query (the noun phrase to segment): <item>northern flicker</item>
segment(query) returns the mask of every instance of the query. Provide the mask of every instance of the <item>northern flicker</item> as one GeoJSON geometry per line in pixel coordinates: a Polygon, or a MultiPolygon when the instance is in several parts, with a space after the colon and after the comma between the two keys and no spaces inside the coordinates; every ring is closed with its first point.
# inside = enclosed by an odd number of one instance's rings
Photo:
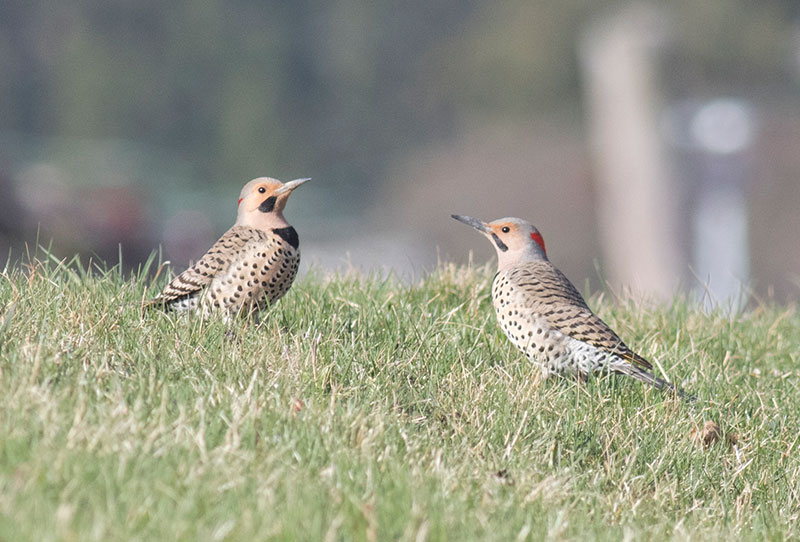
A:
{"type": "Polygon", "coordinates": [[[283,211],[289,196],[293,190],[310,179],[299,179],[284,183],[272,178],[263,177],[247,182],[239,195],[237,221],[196,263],[169,282],[158,296],[144,306],[162,306],[167,309],[182,312],[198,312],[206,316],[210,311],[225,310],[228,315],[262,310],[282,297],[291,286],[298,269],[300,257],[298,236],[295,230],[284,218],[283,211]]]}
{"type": "Polygon", "coordinates": [[[670,389],[683,396],[683,392],[668,382],[653,376],[651,363],[627,347],[614,331],[591,310],[573,284],[548,259],[543,238],[532,224],[517,218],[504,218],[488,223],[467,216],[451,215],[455,219],[473,227],[485,235],[497,250],[498,270],[492,284],[492,298],[499,324],[510,341],[532,361],[540,364],[545,378],[551,373],[573,375],[583,378],[596,371],[608,371],[625,374],[660,389],[670,389]]]}

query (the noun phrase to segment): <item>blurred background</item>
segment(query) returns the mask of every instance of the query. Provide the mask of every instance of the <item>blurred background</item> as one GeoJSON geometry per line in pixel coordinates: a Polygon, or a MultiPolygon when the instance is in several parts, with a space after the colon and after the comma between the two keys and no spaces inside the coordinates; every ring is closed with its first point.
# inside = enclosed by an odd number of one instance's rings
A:
{"type": "Polygon", "coordinates": [[[254,176],[315,179],[292,196],[285,214],[300,233],[305,267],[395,270],[401,277],[418,278],[441,261],[482,262],[493,257],[492,247],[480,235],[448,217],[452,212],[486,219],[517,215],[536,223],[546,239],[550,258],[582,289],[628,289],[663,300],[679,289],[694,291],[707,303],[739,303],[742,286],[757,299],[796,300],[800,295],[800,8],[797,0],[670,0],[651,4],[606,0],[484,2],[476,0],[355,1],[212,1],[94,0],[51,2],[10,0],[0,3],[0,250],[16,259],[37,239],[63,257],[78,253],[114,264],[133,268],[159,246],[177,270],[201,255],[234,220],[240,187],[254,176]]]}

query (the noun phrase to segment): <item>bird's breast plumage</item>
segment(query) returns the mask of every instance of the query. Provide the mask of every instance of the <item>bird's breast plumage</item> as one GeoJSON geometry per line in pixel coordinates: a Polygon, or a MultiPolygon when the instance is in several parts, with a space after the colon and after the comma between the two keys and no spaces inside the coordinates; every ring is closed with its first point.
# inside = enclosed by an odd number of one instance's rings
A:
{"type": "Polygon", "coordinates": [[[233,311],[248,310],[254,308],[263,309],[280,299],[289,289],[296,275],[300,258],[299,248],[293,246],[282,237],[272,232],[264,232],[260,230],[252,230],[256,233],[251,241],[233,255],[226,271],[213,279],[206,296],[205,303],[211,308],[223,307],[233,311]]]}

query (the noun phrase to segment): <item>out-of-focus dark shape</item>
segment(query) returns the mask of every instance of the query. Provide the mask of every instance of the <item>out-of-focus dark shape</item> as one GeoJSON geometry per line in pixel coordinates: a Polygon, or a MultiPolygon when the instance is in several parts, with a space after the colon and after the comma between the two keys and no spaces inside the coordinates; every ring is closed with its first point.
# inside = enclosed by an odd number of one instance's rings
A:
{"type": "Polygon", "coordinates": [[[79,207],[88,246],[105,262],[113,262],[117,259],[120,245],[124,247],[123,254],[123,266],[130,266],[143,261],[154,248],[149,226],[146,219],[146,201],[140,187],[126,185],[124,186],[111,186],[83,189],[79,207]]]}
{"type": "Polygon", "coordinates": [[[3,168],[0,166],[0,258],[2,258],[2,264],[5,264],[5,260],[11,247],[19,244],[24,236],[23,214],[14,184],[3,168]]]}
{"type": "Polygon", "coordinates": [[[57,254],[81,253],[111,265],[118,263],[121,244],[123,248],[123,267],[134,267],[146,258],[153,249],[153,241],[146,215],[146,199],[140,187],[124,184],[120,186],[80,186],[68,181],[68,173],[53,165],[40,163],[30,165],[18,173],[16,181],[16,191],[19,195],[20,230],[33,242],[37,235],[41,245],[55,244],[57,254]]]}

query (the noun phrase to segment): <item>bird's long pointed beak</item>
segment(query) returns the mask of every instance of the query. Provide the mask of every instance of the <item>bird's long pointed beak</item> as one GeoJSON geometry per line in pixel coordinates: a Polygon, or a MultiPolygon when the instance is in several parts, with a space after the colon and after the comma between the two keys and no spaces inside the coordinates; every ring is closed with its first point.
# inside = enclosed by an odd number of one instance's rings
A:
{"type": "Polygon", "coordinates": [[[311,180],[311,178],[300,178],[285,183],[273,193],[280,195],[285,193],[289,193],[301,185],[311,180]]]}
{"type": "Polygon", "coordinates": [[[473,217],[453,214],[452,213],[451,217],[472,227],[483,233],[489,234],[492,233],[487,224],[482,221],[478,219],[473,217]]]}

